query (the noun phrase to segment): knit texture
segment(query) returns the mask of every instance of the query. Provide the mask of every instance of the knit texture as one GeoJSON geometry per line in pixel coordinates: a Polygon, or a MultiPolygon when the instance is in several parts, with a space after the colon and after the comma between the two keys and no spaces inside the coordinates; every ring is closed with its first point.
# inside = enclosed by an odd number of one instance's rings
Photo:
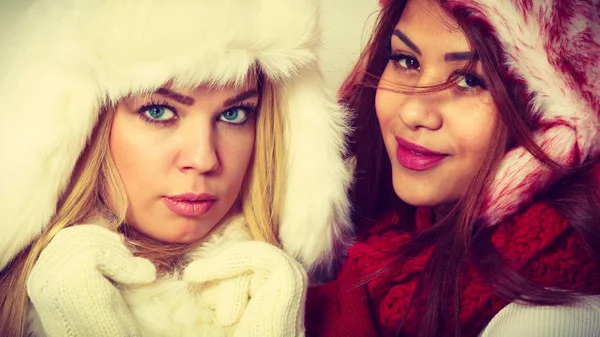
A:
{"type": "Polygon", "coordinates": [[[351,337],[374,337],[378,336],[371,318],[371,310],[368,303],[368,295],[365,287],[358,285],[360,274],[353,261],[346,261],[335,281],[309,288],[307,296],[306,321],[307,336],[328,336],[351,337]]]}
{"type": "Polygon", "coordinates": [[[122,293],[142,331],[144,336],[158,337],[177,336],[304,336],[302,311],[306,290],[306,274],[299,264],[284,252],[265,243],[253,241],[242,217],[235,217],[212,234],[194,251],[189,255],[190,264],[182,268],[180,272],[163,279],[148,287],[124,288],[122,293]]]}
{"type": "Polygon", "coordinates": [[[513,302],[504,308],[495,316],[482,333],[480,337],[502,337],[506,336],[517,337],[600,337],[600,296],[588,296],[584,302],[569,306],[535,306],[517,302],[513,302]]]}
{"type": "Polygon", "coordinates": [[[232,244],[227,244],[227,248],[211,258],[200,259],[193,262],[185,269],[184,280],[195,286],[216,281],[219,294],[215,310],[216,318],[225,324],[233,324],[239,320],[234,337],[304,336],[303,312],[306,292],[307,276],[301,265],[277,248],[265,242],[248,241],[232,244]]]}
{"type": "MultiPolygon", "coordinates": [[[[363,329],[372,323],[383,336],[393,336],[402,318],[405,314],[411,297],[434,247],[425,248],[421,254],[401,265],[396,265],[382,274],[377,274],[395,258],[398,248],[410,241],[413,233],[402,233],[397,230],[398,216],[395,212],[383,216],[379,222],[365,233],[358,243],[350,248],[348,261],[335,283],[358,284],[367,276],[377,275],[367,281],[361,300],[352,292],[356,305],[362,308],[340,313],[332,312],[333,303],[348,300],[340,298],[351,294],[338,291],[329,283],[323,289],[310,289],[307,318],[308,330],[315,336],[337,336],[337,334],[319,334],[322,327],[352,320],[363,329]],[[332,316],[327,322],[313,319],[320,311],[332,316]],[[356,315],[356,313],[370,310],[373,314],[373,320],[356,315]],[[352,282],[348,280],[350,270],[354,274],[352,282]]],[[[513,217],[497,227],[491,238],[492,243],[504,257],[509,267],[541,286],[600,293],[600,268],[585,249],[581,238],[568,224],[566,220],[556,209],[545,203],[536,203],[524,212],[513,217]]],[[[508,303],[493,294],[492,290],[476,272],[467,259],[465,271],[460,277],[460,318],[462,333],[466,336],[477,336],[490,320],[508,303]]],[[[402,330],[406,335],[417,335],[426,307],[418,301],[408,314],[402,330]]],[[[431,211],[426,208],[419,208],[416,215],[416,231],[431,226],[431,211]]],[[[346,336],[359,336],[349,332],[346,336]]]]}
{"type": "MultiPolygon", "coordinates": [[[[205,336],[214,337],[237,336],[291,337],[304,335],[304,319],[303,315],[307,281],[306,273],[300,264],[283,251],[269,244],[252,240],[243,217],[237,216],[222,225],[206,238],[202,244],[187,256],[189,262],[168,276],[162,277],[154,283],[142,286],[128,286],[115,279],[121,296],[116,292],[111,299],[115,302],[123,301],[126,306],[122,311],[104,313],[89,309],[104,298],[103,293],[91,288],[86,294],[90,298],[84,311],[80,306],[73,308],[64,303],[65,308],[73,309],[73,321],[78,322],[83,330],[78,330],[77,336],[148,336],[152,337],[183,336],[205,336]],[[115,317],[132,317],[130,324],[132,330],[112,330],[107,333],[101,333],[94,329],[112,327],[115,317]],[[135,327],[140,332],[133,333],[135,327]]],[[[62,274],[60,292],[53,292],[58,298],[81,295],[81,293],[72,294],[71,283],[76,283],[81,278],[70,272],[62,274]]],[[[35,311],[31,311],[29,329],[34,336],[45,336],[44,331],[40,331],[36,319],[35,311]]],[[[80,260],[68,255],[63,259],[78,269],[80,260]]],[[[47,335],[54,336],[47,329],[43,311],[39,311],[47,335]]],[[[48,264],[48,270],[54,271],[53,264],[48,264]]],[[[73,336],[61,332],[60,336],[73,336]]],[[[123,254],[132,254],[125,250],[123,254]]],[[[104,277],[100,281],[108,282],[104,277]]],[[[121,242],[121,250],[125,249],[121,242]]]]}
{"type": "Polygon", "coordinates": [[[27,291],[47,336],[141,336],[136,323],[118,290],[111,281],[126,285],[133,284],[146,284],[154,281],[156,276],[154,266],[147,260],[135,257],[124,244],[121,236],[102,227],[94,225],[78,225],[61,230],[41,254],[33,268],[27,283],[27,291]]]}

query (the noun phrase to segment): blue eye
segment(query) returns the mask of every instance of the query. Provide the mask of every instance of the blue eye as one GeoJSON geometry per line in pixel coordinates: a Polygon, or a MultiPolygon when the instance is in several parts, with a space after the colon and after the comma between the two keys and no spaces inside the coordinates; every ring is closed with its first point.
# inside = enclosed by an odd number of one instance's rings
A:
{"type": "Polygon", "coordinates": [[[254,108],[255,107],[232,107],[223,112],[219,116],[219,120],[227,123],[234,124],[244,124],[248,119],[254,108]]]}
{"type": "Polygon", "coordinates": [[[175,108],[171,107],[167,102],[160,103],[156,101],[152,100],[149,104],[146,104],[140,107],[137,111],[142,121],[159,126],[168,126],[176,122],[178,118],[178,115],[175,108]]]}
{"type": "Polygon", "coordinates": [[[176,114],[169,107],[161,105],[152,105],[143,109],[143,116],[148,119],[154,121],[169,121],[175,118],[176,114]]]}

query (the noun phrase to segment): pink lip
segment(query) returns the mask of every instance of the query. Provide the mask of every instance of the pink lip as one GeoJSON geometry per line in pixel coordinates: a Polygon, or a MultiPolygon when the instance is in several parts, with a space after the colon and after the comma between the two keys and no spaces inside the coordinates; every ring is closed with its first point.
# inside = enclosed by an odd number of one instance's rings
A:
{"type": "Polygon", "coordinates": [[[178,195],[162,197],[162,200],[169,209],[179,215],[187,217],[198,217],[210,211],[213,205],[216,200],[215,196],[205,193],[201,194],[187,193],[178,195]]]}
{"type": "Polygon", "coordinates": [[[437,165],[449,155],[440,153],[412,143],[401,138],[396,137],[398,145],[397,152],[397,160],[400,165],[408,169],[418,171],[423,171],[432,168],[437,165]]]}

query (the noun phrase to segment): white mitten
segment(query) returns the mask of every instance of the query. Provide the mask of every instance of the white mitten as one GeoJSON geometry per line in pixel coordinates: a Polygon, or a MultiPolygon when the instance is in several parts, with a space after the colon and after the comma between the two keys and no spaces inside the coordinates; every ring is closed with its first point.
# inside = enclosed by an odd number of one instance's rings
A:
{"type": "Polygon", "coordinates": [[[199,283],[218,280],[222,280],[222,295],[217,306],[217,319],[222,320],[227,317],[230,321],[240,316],[234,336],[278,337],[283,336],[304,336],[304,306],[307,284],[307,274],[300,264],[281,250],[267,243],[257,241],[235,242],[214,257],[193,261],[185,270],[184,279],[190,282],[199,283]]]}
{"type": "Polygon", "coordinates": [[[124,245],[122,236],[102,227],[94,225],[76,225],[62,230],[57,234],[43,251],[33,268],[27,282],[27,291],[48,336],[141,336],[136,323],[114,282],[126,285],[145,284],[153,282],[156,278],[156,271],[154,265],[146,259],[134,257],[129,249],[124,245]]]}

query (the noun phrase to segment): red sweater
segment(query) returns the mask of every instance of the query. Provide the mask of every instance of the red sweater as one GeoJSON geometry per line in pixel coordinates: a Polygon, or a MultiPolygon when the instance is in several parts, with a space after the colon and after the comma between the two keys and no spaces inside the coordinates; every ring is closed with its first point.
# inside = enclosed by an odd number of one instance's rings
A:
{"type": "MultiPolygon", "coordinates": [[[[381,221],[361,236],[356,244],[351,247],[346,261],[335,281],[309,289],[306,310],[307,336],[375,336],[380,335],[393,336],[408,306],[408,302],[415,289],[416,285],[434,247],[427,248],[419,256],[404,263],[401,267],[372,278],[364,285],[359,285],[365,276],[369,276],[378,271],[390,261],[398,247],[410,240],[412,233],[399,233],[396,226],[398,219],[396,214],[386,214],[381,221]]],[[[557,210],[545,203],[536,203],[524,212],[497,226],[491,238],[492,243],[507,261],[509,267],[541,286],[583,291],[596,294],[600,292],[600,268],[585,249],[580,237],[557,210]]],[[[489,287],[467,261],[459,282],[461,331],[463,336],[477,336],[489,321],[508,303],[494,294],[489,287]]],[[[422,305],[409,312],[402,331],[406,335],[417,335],[425,309],[422,305]]],[[[416,231],[430,226],[430,211],[425,208],[419,208],[416,217],[416,231]]],[[[451,275],[449,281],[454,282],[451,275]]]]}

